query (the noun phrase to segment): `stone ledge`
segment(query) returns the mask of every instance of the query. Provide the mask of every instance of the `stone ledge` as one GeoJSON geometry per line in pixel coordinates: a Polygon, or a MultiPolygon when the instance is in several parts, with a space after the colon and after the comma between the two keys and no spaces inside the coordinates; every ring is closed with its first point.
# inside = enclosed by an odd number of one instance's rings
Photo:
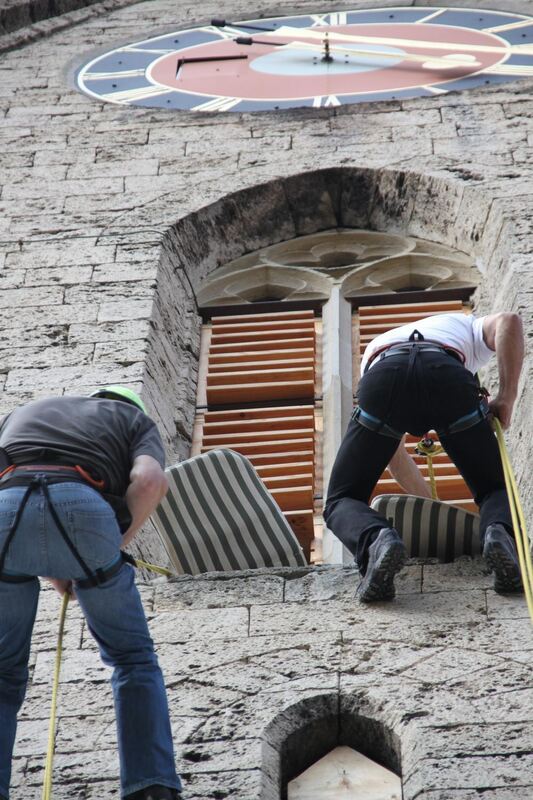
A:
{"type": "Polygon", "coordinates": [[[93,18],[133,4],[139,0],[105,0],[101,3],[94,0],[2,0],[0,11],[0,52],[6,52],[16,49],[45,37],[57,31],[72,27],[93,18]]]}

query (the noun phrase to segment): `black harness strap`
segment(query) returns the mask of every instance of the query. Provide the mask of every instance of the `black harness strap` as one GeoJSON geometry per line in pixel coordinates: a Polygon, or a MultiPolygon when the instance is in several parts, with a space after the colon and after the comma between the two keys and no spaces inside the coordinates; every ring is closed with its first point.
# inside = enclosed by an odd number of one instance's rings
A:
{"type": "MultiPolygon", "coordinates": [[[[408,343],[394,345],[377,356],[376,361],[398,353],[409,354],[408,362],[404,377],[404,386],[413,376],[418,384],[418,391],[425,394],[427,404],[429,405],[429,398],[426,385],[420,372],[420,365],[417,357],[420,352],[426,350],[438,350],[451,356],[463,363],[458,351],[425,341],[423,334],[416,329],[410,334],[408,343]]],[[[399,440],[403,437],[403,434],[393,428],[388,424],[394,395],[394,382],[390,392],[390,401],[388,410],[383,420],[373,416],[359,407],[355,408],[351,418],[371,431],[399,440]]],[[[467,430],[487,418],[489,411],[485,390],[479,389],[482,397],[479,405],[474,411],[459,418],[446,427],[437,429],[437,435],[450,435],[467,430]]],[[[365,368],[366,372],[372,362],[369,362],[365,368]]]]}
{"type": "Polygon", "coordinates": [[[41,488],[51,515],[60,534],[74,557],[87,577],[81,580],[76,581],[77,587],[88,588],[102,585],[119,571],[124,562],[135,563],[131,556],[122,552],[122,557],[108,569],[99,568],[93,571],[89,568],[70,539],[51,500],[47,478],[45,474],[37,474],[31,478],[17,511],[0,555],[0,580],[15,583],[33,580],[33,576],[11,576],[3,573],[4,564],[8,549],[16,533],[26,505],[33,490],[37,488],[41,488]]]}
{"type": "MultiPolygon", "coordinates": [[[[16,514],[1,552],[0,553],[0,580],[5,580],[3,573],[4,564],[9,546],[14,537],[16,532],[25,507],[31,493],[38,484],[37,479],[32,479],[24,494],[16,514]]],[[[26,582],[33,579],[33,577],[11,576],[6,579],[10,582],[26,582]]]]}

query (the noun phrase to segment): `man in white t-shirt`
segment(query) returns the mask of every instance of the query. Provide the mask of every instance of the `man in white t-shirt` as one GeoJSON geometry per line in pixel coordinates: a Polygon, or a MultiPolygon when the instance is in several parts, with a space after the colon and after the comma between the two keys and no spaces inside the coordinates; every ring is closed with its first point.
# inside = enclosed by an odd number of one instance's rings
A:
{"type": "Polygon", "coordinates": [[[364,602],[393,599],[394,595],[394,577],[406,560],[406,551],[400,537],[386,519],[367,505],[373,490],[386,465],[407,493],[429,496],[427,487],[416,466],[401,443],[406,432],[420,437],[429,430],[436,430],[443,446],[460,471],[480,508],[480,530],[484,556],[495,575],[495,590],[500,593],[523,591],[499,450],[489,421],[491,415],[497,417],[505,429],[510,425],[523,360],[524,344],[521,319],[517,314],[502,312],[480,318],[460,313],[436,315],[394,329],[375,338],[366,348],[362,361],[357,405],[332,470],[324,516],[328,526],[354,556],[363,576],[358,589],[358,598],[364,602]],[[480,389],[476,374],[496,353],[500,383],[498,392],[488,404],[480,389]]]}

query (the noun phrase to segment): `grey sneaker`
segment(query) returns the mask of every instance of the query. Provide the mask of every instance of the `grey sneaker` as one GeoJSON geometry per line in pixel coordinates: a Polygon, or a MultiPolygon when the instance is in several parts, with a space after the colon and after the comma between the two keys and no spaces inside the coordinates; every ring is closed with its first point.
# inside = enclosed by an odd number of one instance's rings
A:
{"type": "Polygon", "coordinates": [[[404,545],[397,531],[392,528],[382,528],[376,539],[369,548],[369,557],[367,570],[357,589],[356,596],[361,602],[370,602],[382,600],[392,600],[395,595],[394,578],[396,574],[403,566],[407,558],[407,553],[404,545]]]}
{"type": "Polygon", "coordinates": [[[495,575],[494,588],[498,594],[518,593],[524,592],[515,541],[500,523],[488,526],[486,531],[483,551],[483,555],[488,565],[495,575]]]}

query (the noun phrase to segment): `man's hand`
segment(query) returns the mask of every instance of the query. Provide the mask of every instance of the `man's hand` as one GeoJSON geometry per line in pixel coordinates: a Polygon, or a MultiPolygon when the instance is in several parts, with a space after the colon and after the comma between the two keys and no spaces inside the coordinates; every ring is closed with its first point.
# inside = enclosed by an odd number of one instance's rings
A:
{"type": "Polygon", "coordinates": [[[58,579],[52,578],[46,578],[52,585],[61,596],[62,596],[66,593],[73,595],[73,585],[71,580],[58,579]]]}
{"type": "Polygon", "coordinates": [[[122,549],[128,545],[145,522],[153,512],[168,491],[168,481],[164,471],[156,460],[147,454],[136,457],[130,475],[130,483],[126,493],[126,501],[132,517],[131,525],[124,534],[122,540],[122,549]]]}
{"type": "Polygon", "coordinates": [[[496,417],[500,422],[503,429],[507,429],[509,427],[511,420],[514,402],[503,399],[498,395],[493,400],[489,401],[489,417],[496,417]]]}
{"type": "Polygon", "coordinates": [[[497,417],[504,429],[509,427],[515,402],[518,392],[518,386],[524,355],[524,339],[521,319],[517,313],[500,312],[496,314],[487,316],[483,320],[483,337],[488,347],[496,352],[500,384],[498,393],[493,400],[489,402],[489,409],[493,416],[497,417]]]}

